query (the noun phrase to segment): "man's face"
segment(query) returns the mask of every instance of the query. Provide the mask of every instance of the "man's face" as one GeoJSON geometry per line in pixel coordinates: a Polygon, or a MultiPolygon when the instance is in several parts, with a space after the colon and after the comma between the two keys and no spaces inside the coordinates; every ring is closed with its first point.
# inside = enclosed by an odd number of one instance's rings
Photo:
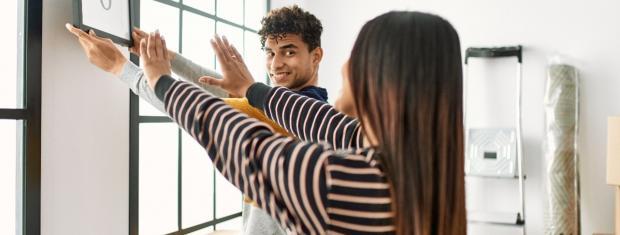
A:
{"type": "Polygon", "coordinates": [[[285,37],[279,38],[267,37],[265,44],[266,64],[267,69],[270,78],[273,83],[278,86],[283,86],[293,90],[297,90],[310,85],[315,85],[318,81],[317,71],[318,65],[322,57],[322,49],[318,47],[311,51],[308,51],[308,46],[298,34],[286,34],[285,37]]]}

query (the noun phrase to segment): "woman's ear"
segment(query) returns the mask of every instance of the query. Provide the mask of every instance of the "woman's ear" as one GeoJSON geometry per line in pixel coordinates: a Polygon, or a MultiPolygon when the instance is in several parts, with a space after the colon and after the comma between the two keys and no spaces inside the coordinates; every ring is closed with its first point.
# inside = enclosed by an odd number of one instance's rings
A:
{"type": "Polygon", "coordinates": [[[355,106],[352,90],[349,79],[350,79],[349,72],[349,59],[343,65],[341,70],[342,78],[342,85],[340,97],[336,101],[334,107],[339,111],[349,116],[354,117],[358,117],[355,106]]]}

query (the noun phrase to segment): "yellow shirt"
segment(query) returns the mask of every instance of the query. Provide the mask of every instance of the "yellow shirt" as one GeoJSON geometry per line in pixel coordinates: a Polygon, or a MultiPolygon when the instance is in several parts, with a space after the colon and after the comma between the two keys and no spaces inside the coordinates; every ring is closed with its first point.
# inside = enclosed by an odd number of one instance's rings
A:
{"type": "MultiPolygon", "coordinates": [[[[248,100],[245,98],[224,98],[223,101],[227,104],[236,109],[246,114],[250,117],[257,119],[262,122],[268,124],[274,131],[274,132],[282,134],[286,136],[293,136],[284,129],[284,128],[280,126],[275,122],[267,117],[262,111],[250,105],[248,100]]],[[[256,202],[255,202],[248,198],[244,196],[244,202],[253,206],[257,206],[256,202]]]]}
{"type": "Polygon", "coordinates": [[[293,136],[284,129],[284,128],[280,126],[275,122],[267,117],[263,112],[263,111],[251,106],[246,98],[224,98],[223,101],[227,104],[236,109],[246,114],[250,117],[257,119],[262,122],[268,124],[274,131],[274,132],[282,134],[286,136],[293,136]]]}

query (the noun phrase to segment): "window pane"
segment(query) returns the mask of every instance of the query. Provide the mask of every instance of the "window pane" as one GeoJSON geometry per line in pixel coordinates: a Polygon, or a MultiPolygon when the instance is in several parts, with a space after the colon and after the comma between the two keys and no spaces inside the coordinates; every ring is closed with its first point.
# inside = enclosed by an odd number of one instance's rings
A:
{"type": "Polygon", "coordinates": [[[261,45],[259,35],[245,30],[245,47],[244,60],[255,80],[256,81],[266,83],[267,79],[265,56],[265,52],[261,49],[261,45]]]}
{"type": "Polygon", "coordinates": [[[215,0],[184,0],[183,3],[183,4],[200,10],[210,14],[214,14],[215,4],[215,0]]]}
{"type": "Polygon", "coordinates": [[[241,212],[242,208],[242,195],[240,191],[223,177],[218,171],[216,174],[216,218],[220,218],[236,213],[241,212]]]}
{"type": "Polygon", "coordinates": [[[0,120],[0,189],[2,192],[0,195],[0,217],[0,234],[16,234],[16,217],[17,193],[17,183],[18,155],[17,148],[18,150],[17,134],[18,122],[11,120],[0,120]]]}
{"type": "Polygon", "coordinates": [[[214,63],[214,53],[210,43],[210,39],[213,38],[215,25],[215,21],[213,20],[190,12],[184,11],[183,16],[183,55],[194,62],[206,68],[213,69],[214,63]]]}
{"type": "MultiPolygon", "coordinates": [[[[243,31],[242,29],[225,23],[219,22],[217,22],[217,34],[221,36],[226,36],[226,37],[231,44],[241,53],[243,53],[244,49],[243,38],[243,31]]],[[[216,65],[216,71],[221,74],[221,71],[216,65]]]]}
{"type": "Polygon", "coordinates": [[[2,10],[0,10],[0,25],[2,28],[4,33],[3,38],[7,38],[7,43],[3,43],[0,45],[0,49],[6,57],[0,65],[0,69],[5,75],[0,86],[0,108],[22,108],[22,101],[17,97],[21,95],[21,73],[19,67],[21,66],[23,37],[23,20],[20,19],[23,17],[22,9],[17,3],[21,4],[22,1],[8,1],[3,4],[2,10]]]}
{"type": "Polygon", "coordinates": [[[232,231],[240,231],[242,228],[242,217],[238,217],[234,219],[233,219],[220,223],[216,225],[216,230],[219,231],[223,230],[232,231]]]}
{"type": "Polygon", "coordinates": [[[172,231],[176,231],[177,227],[178,163],[178,130],[176,125],[172,123],[142,123],[139,127],[140,142],[139,147],[140,156],[139,167],[139,230],[141,234],[164,234],[172,231]]]}
{"type": "MultiPolygon", "coordinates": [[[[179,45],[179,15],[180,9],[160,3],[153,0],[143,0],[140,4],[140,28],[146,32],[152,32],[158,29],[165,38],[168,49],[175,51],[178,51],[179,45]]],[[[165,115],[140,98],[139,105],[139,114],[143,116],[165,116],[165,115]]]]}
{"type": "Polygon", "coordinates": [[[207,155],[205,150],[192,138],[183,131],[182,140],[182,212],[182,226],[185,228],[213,220],[213,205],[214,201],[213,182],[213,167],[211,161],[207,155]]]}
{"type": "Polygon", "coordinates": [[[143,0],[140,4],[140,28],[146,32],[152,32],[159,29],[160,33],[166,38],[166,46],[171,50],[178,51],[179,21],[180,10],[177,8],[153,1],[154,0],[143,0]]]}
{"type": "Polygon", "coordinates": [[[241,25],[243,24],[243,0],[220,0],[218,1],[217,2],[217,16],[238,24],[241,25]]]}
{"type": "Polygon", "coordinates": [[[165,114],[161,112],[154,107],[149,103],[145,101],[141,98],[139,98],[139,114],[142,116],[165,116],[165,114]]]}
{"type": "Polygon", "coordinates": [[[245,26],[258,31],[261,27],[261,19],[265,16],[266,12],[266,0],[245,0],[245,26]]]}

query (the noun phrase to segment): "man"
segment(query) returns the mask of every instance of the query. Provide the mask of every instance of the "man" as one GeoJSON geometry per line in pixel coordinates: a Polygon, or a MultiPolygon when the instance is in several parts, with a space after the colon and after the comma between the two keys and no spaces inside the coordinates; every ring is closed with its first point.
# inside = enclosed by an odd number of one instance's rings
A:
{"type": "MultiPolygon", "coordinates": [[[[318,68],[324,52],[320,46],[320,38],[322,31],[321,22],[313,15],[296,6],[272,9],[262,21],[262,27],[259,32],[261,43],[266,54],[266,65],[269,76],[273,84],[286,87],[303,95],[327,102],[327,90],[317,87],[318,81],[318,68]]],[[[165,108],[163,104],[156,96],[154,92],[149,88],[143,70],[128,61],[110,40],[98,37],[92,32],[88,34],[67,24],[68,30],[78,37],[80,43],[91,62],[100,68],[117,76],[130,87],[132,91],[161,111],[165,108]]],[[[229,96],[224,90],[204,83],[217,83],[221,75],[213,71],[200,66],[174,52],[168,51],[173,71],[183,79],[195,84],[217,96],[225,98],[229,96]]],[[[244,228],[244,234],[285,234],[284,230],[269,216],[261,210],[246,203],[243,210],[244,228]]],[[[250,106],[245,99],[227,99],[227,103],[262,121],[269,123],[277,132],[286,133],[286,131],[255,109],[250,106]]],[[[132,34],[134,41],[134,46],[129,49],[133,54],[140,55],[140,42],[147,34],[136,28],[132,34]]]]}

